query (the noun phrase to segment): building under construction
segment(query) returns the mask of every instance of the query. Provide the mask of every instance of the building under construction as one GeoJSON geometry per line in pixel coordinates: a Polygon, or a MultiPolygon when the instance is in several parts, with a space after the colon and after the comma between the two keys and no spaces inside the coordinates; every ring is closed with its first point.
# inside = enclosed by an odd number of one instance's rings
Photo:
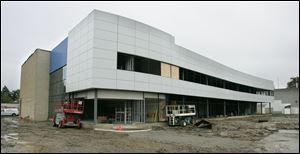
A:
{"type": "Polygon", "coordinates": [[[37,49],[22,66],[21,81],[21,116],[27,116],[34,120],[46,120],[54,115],[54,109],[56,105],[67,99],[81,100],[84,104],[84,112],[81,118],[99,123],[117,123],[154,122],[166,120],[165,106],[171,104],[196,104],[196,117],[205,117],[231,116],[257,114],[257,107],[263,103],[272,103],[274,86],[272,81],[246,74],[228,67],[180,46],[175,44],[174,36],[155,28],[140,22],[124,17],[100,11],[94,10],[68,33],[67,37],[51,51],[37,49]]]}

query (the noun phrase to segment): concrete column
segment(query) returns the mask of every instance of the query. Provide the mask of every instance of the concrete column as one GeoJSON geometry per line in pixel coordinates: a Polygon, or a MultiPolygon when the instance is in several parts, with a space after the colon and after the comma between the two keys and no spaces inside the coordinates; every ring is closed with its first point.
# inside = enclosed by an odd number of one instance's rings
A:
{"type": "Polygon", "coordinates": [[[226,115],[226,101],[224,99],[224,112],[223,110],[224,114],[224,118],[226,115]]]}
{"type": "Polygon", "coordinates": [[[249,103],[250,116],[251,114],[252,116],[252,103],[249,103]]]}
{"type": "Polygon", "coordinates": [[[261,105],[261,114],[263,114],[262,109],[262,102],[260,103],[261,105]]]}
{"type": "Polygon", "coordinates": [[[124,124],[127,124],[127,118],[126,120],[127,116],[127,114],[126,116],[127,112],[126,109],[127,111],[127,101],[125,101],[124,104],[124,124]]]}
{"type": "Polygon", "coordinates": [[[208,98],[206,102],[207,106],[207,118],[209,118],[209,107],[208,98]]]}
{"type": "Polygon", "coordinates": [[[157,115],[157,119],[154,120],[160,121],[160,106],[159,93],[158,94],[158,102],[157,115]]]}
{"type": "Polygon", "coordinates": [[[97,118],[97,105],[98,107],[97,100],[97,89],[95,89],[94,100],[94,123],[97,124],[98,123],[97,118]]]}
{"type": "Polygon", "coordinates": [[[237,104],[238,102],[238,113],[236,114],[240,115],[239,102],[238,100],[237,104]]]}
{"type": "Polygon", "coordinates": [[[146,114],[145,111],[145,98],[144,101],[144,124],[145,122],[146,115],[145,117],[146,114]]]}
{"type": "Polygon", "coordinates": [[[270,115],[272,112],[271,107],[271,103],[269,101],[269,111],[270,115]]]}
{"type": "Polygon", "coordinates": [[[144,115],[143,113],[143,120],[145,124],[145,114],[146,116],[145,111],[145,102],[144,91],[143,94],[143,104],[142,109],[143,107],[143,111],[144,115]]]}

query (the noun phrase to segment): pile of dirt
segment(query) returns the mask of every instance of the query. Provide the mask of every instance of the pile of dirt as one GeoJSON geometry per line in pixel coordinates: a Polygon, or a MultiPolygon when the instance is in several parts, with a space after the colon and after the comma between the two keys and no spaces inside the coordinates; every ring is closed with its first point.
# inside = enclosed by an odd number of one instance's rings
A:
{"type": "MultiPolygon", "coordinates": [[[[198,121],[194,127],[198,127],[202,125],[207,127],[207,125],[211,126],[212,133],[214,136],[218,136],[230,138],[237,138],[243,140],[250,140],[254,141],[259,140],[273,133],[278,131],[280,129],[294,129],[299,130],[299,119],[295,117],[291,116],[275,116],[273,119],[272,115],[267,115],[263,116],[253,116],[237,118],[222,118],[222,120],[216,119],[210,119],[209,122],[205,121],[198,121]]],[[[200,132],[204,129],[193,129],[187,128],[187,129],[200,132]]],[[[198,135],[201,136],[205,135],[205,132],[198,135]]]]}

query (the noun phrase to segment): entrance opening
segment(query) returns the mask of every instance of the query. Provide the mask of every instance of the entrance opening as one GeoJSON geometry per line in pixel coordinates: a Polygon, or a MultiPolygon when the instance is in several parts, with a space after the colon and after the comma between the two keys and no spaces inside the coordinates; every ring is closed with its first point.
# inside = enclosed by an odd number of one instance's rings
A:
{"type": "Polygon", "coordinates": [[[138,122],[143,122],[145,121],[144,116],[144,101],[138,100],[115,100],[102,99],[98,100],[98,118],[97,116],[98,123],[122,124],[130,124],[138,122]]]}

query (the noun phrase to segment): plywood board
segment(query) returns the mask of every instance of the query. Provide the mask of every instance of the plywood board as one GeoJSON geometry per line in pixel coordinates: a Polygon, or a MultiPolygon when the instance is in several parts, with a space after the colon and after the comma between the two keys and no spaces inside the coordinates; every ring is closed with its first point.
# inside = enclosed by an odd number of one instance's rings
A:
{"type": "Polygon", "coordinates": [[[171,68],[171,78],[175,79],[179,79],[179,67],[175,66],[172,65],[171,68]]]}
{"type": "Polygon", "coordinates": [[[171,75],[171,70],[170,65],[165,63],[161,63],[161,76],[165,77],[169,77],[170,79],[171,75]]]}

